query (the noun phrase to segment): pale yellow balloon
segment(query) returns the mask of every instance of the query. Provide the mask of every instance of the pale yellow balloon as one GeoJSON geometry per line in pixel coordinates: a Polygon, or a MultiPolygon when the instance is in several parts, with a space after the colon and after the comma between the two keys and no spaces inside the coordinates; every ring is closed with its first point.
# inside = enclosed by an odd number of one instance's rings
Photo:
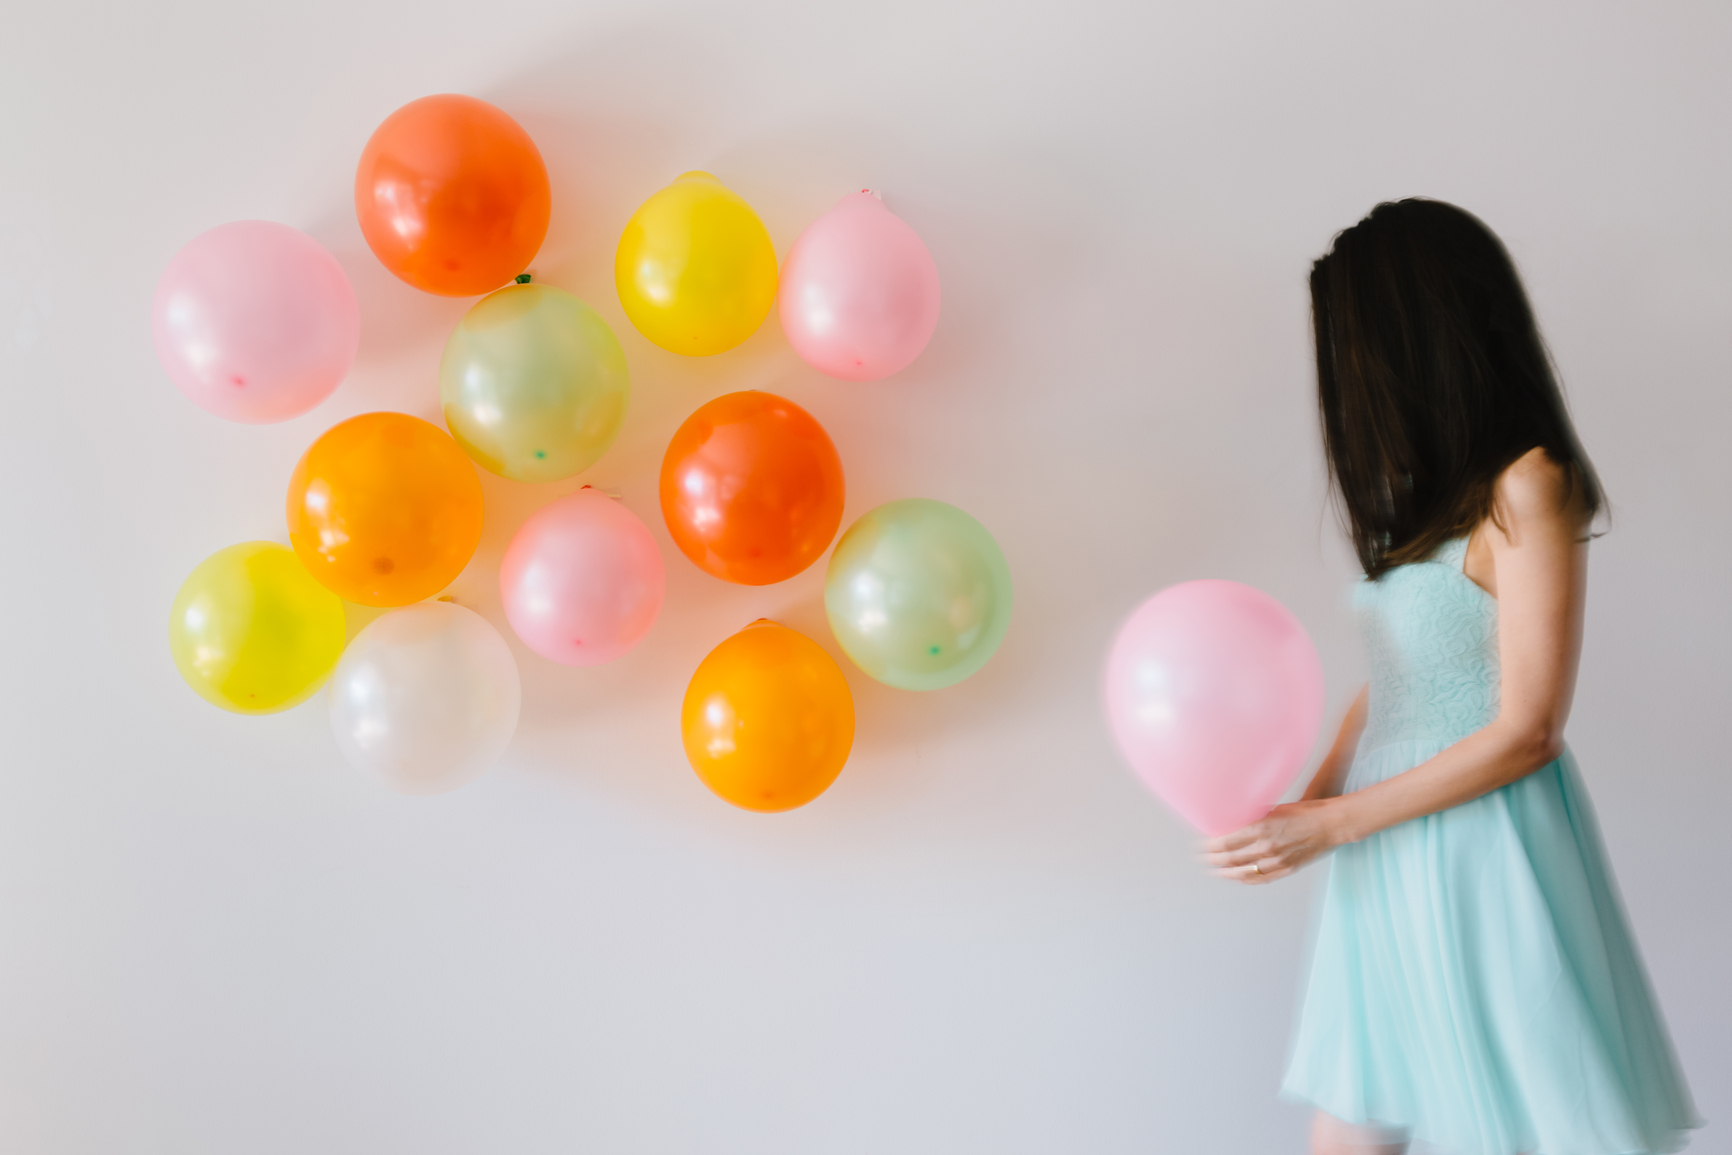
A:
{"type": "Polygon", "coordinates": [[[774,302],[777,285],[777,267],[774,247],[765,226],[749,204],[707,172],[688,172],[644,202],[629,220],[616,250],[615,277],[620,300],[629,319],[645,337],[665,349],[685,355],[707,356],[735,347],[758,330],[774,302]]]}
{"type": "Polygon", "coordinates": [[[248,542],[221,549],[199,564],[182,585],[171,608],[170,647],[177,668],[189,686],[213,705],[245,715],[283,711],[307,699],[327,680],[343,650],[346,636],[343,602],[310,576],[293,550],[271,542],[248,542]]]}

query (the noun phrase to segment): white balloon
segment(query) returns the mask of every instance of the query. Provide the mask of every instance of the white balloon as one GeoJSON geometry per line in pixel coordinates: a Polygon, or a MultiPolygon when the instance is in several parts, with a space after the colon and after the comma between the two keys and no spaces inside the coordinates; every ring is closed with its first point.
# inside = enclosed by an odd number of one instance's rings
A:
{"type": "Polygon", "coordinates": [[[349,644],[332,675],[330,712],[337,743],[352,766],[377,776],[391,789],[404,794],[428,795],[452,791],[475,779],[501,757],[516,727],[521,705],[520,677],[511,650],[494,627],[478,614],[452,603],[428,602],[389,611],[365,627],[349,644]]]}

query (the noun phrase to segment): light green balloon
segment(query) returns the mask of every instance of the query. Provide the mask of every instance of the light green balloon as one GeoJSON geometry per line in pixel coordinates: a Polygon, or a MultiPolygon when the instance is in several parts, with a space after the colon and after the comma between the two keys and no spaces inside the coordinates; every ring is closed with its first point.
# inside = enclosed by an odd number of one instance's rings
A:
{"type": "Polygon", "coordinates": [[[490,294],[468,311],[446,343],[440,366],[440,391],[447,427],[465,452],[481,466],[504,477],[525,482],[557,482],[593,465],[616,440],[629,403],[629,373],[622,347],[603,318],[572,294],[550,286],[520,283],[490,294]]]}
{"type": "Polygon", "coordinates": [[[995,652],[1007,631],[1012,607],[1012,586],[1007,561],[990,533],[970,515],[944,502],[917,498],[889,502],[866,513],[849,528],[837,544],[825,575],[825,605],[831,628],[845,652],[863,671],[881,682],[901,689],[928,690],[952,685],[975,673],[995,652]]]}

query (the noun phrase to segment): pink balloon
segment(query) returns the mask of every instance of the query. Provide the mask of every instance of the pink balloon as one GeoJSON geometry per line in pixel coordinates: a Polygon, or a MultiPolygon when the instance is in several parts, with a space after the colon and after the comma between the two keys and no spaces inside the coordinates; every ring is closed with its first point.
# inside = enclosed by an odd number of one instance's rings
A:
{"type": "Polygon", "coordinates": [[[514,535],[502,560],[500,583],[505,613],[514,631],[533,651],[555,662],[575,666],[599,665],[621,656],[639,643],[653,625],[664,600],[666,579],[662,558],[653,536],[641,520],[617,502],[587,487],[547,504],[526,520],[514,535]]]}
{"type": "Polygon", "coordinates": [[[869,191],[848,195],[800,234],[784,262],[779,287],[780,320],[790,344],[806,362],[829,376],[854,381],[873,381],[903,369],[924,349],[934,330],[941,305],[937,268],[921,238],[869,191]]]}
{"type": "Polygon", "coordinates": [[[194,238],[173,257],[156,286],[152,310],[152,330],[158,357],[171,379],[193,403],[222,418],[252,424],[276,423],[305,413],[326,398],[348,374],[359,344],[359,312],[355,295],[339,263],[313,239],[286,225],[265,221],[240,221],[221,225],[194,238]]]}
{"type": "Polygon", "coordinates": [[[1228,833],[1262,817],[1279,800],[1307,760],[1320,729],[1324,699],[1323,673],[1317,653],[1302,625],[1277,600],[1252,587],[1225,580],[1199,580],[1172,586],[1144,602],[1121,628],[1111,650],[1105,674],[1105,698],[1110,725],[1122,753],[1147,785],[1186,819],[1210,836],[1228,833]]]}

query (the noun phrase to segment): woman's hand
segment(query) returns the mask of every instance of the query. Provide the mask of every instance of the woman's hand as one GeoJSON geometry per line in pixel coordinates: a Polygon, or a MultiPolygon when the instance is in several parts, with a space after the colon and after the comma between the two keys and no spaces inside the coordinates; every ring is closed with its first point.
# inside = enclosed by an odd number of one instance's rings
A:
{"type": "Polygon", "coordinates": [[[1332,850],[1344,840],[1336,818],[1339,808],[1336,798],[1291,803],[1274,808],[1262,820],[1207,842],[1205,860],[1222,877],[1250,884],[1266,883],[1290,875],[1318,856],[1332,850]]]}

